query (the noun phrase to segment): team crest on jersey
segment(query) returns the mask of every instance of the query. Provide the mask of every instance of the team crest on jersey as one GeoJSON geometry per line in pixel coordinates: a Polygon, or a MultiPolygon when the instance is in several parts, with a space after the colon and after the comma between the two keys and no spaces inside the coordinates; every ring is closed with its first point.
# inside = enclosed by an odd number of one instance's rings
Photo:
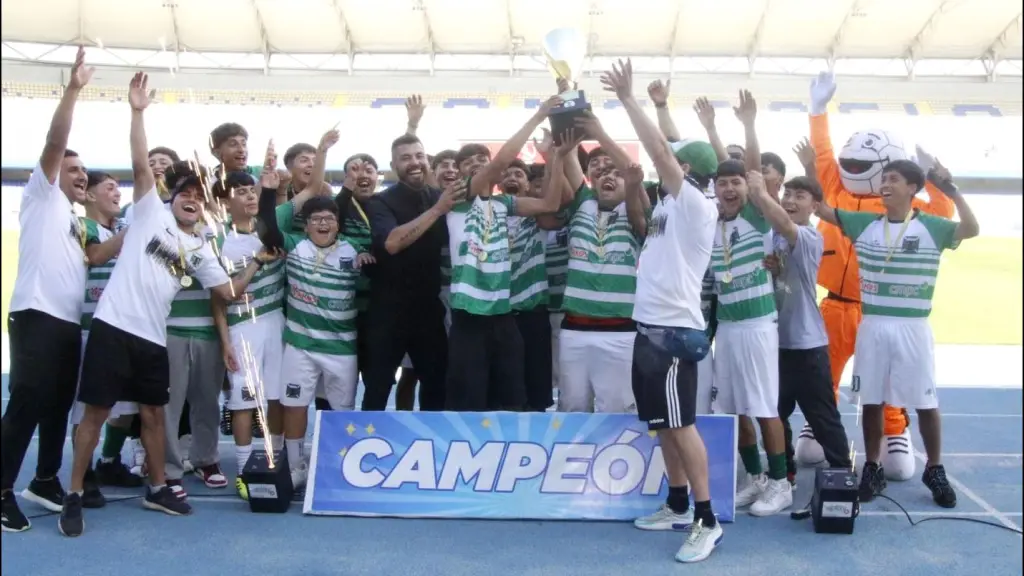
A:
{"type": "Polygon", "coordinates": [[[301,392],[301,387],[297,384],[286,384],[285,394],[287,398],[297,399],[300,398],[301,392]]]}
{"type": "Polygon", "coordinates": [[[902,252],[907,253],[913,254],[918,252],[920,243],[920,238],[917,236],[907,236],[903,238],[902,247],[902,252]]]}
{"type": "Polygon", "coordinates": [[[563,229],[563,230],[557,232],[555,236],[556,238],[556,245],[559,247],[564,247],[568,246],[568,242],[569,236],[568,230],[563,229]]]}
{"type": "Polygon", "coordinates": [[[740,242],[740,233],[738,228],[734,228],[731,233],[729,242],[731,246],[734,246],[740,242]]]}
{"type": "Polygon", "coordinates": [[[338,266],[340,270],[351,270],[355,269],[355,262],[353,258],[341,257],[338,266]]]}

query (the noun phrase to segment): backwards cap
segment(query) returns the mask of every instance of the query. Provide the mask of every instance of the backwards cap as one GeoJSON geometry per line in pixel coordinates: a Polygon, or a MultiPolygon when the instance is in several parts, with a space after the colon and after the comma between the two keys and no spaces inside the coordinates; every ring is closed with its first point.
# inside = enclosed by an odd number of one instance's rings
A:
{"type": "Polygon", "coordinates": [[[713,147],[707,142],[692,140],[685,140],[670,144],[677,160],[681,163],[689,164],[691,173],[695,176],[708,178],[714,175],[718,166],[718,159],[713,147]]]}

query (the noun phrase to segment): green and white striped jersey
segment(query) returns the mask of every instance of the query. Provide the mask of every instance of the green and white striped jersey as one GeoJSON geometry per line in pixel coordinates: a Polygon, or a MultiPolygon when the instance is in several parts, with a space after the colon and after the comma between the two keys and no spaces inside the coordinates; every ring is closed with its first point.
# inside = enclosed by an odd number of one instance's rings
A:
{"type": "Polygon", "coordinates": [[[903,223],[888,223],[885,216],[872,213],[835,210],[843,234],[852,240],[858,259],[863,315],[908,318],[925,318],[930,315],[942,250],[957,249],[959,243],[955,238],[956,222],[915,210],[905,229],[903,223]]]}
{"type": "MultiPolygon", "coordinates": [[[[232,326],[248,321],[254,321],[262,315],[283,310],[285,293],[284,262],[276,261],[265,265],[257,271],[248,285],[241,299],[228,305],[226,314],[228,326],[232,326]]],[[[230,221],[225,227],[225,234],[218,237],[219,248],[218,253],[222,264],[229,275],[233,277],[244,270],[255,256],[262,248],[262,243],[256,233],[241,234],[233,230],[230,221]]],[[[278,226],[282,228],[290,225],[290,220],[279,219],[278,226]]],[[[290,210],[277,210],[278,215],[285,213],[290,214],[290,210]]]]}
{"type": "Polygon", "coordinates": [[[711,262],[718,298],[716,314],[719,322],[734,322],[761,318],[774,319],[777,315],[772,276],[764,266],[764,258],[774,250],[770,225],[752,204],[747,202],[732,221],[718,220],[715,225],[711,262]]]}
{"type": "Polygon", "coordinates": [[[564,227],[559,230],[546,232],[546,251],[545,256],[549,295],[548,309],[552,312],[560,312],[562,308],[564,291],[565,291],[568,269],[568,249],[569,227],[564,227]]]}
{"type": "Polygon", "coordinates": [[[548,283],[545,258],[547,232],[539,228],[535,218],[530,217],[508,216],[508,231],[511,254],[510,302],[513,310],[531,310],[548,304],[548,283]]]}
{"type": "Polygon", "coordinates": [[[452,261],[451,308],[477,315],[496,315],[511,313],[510,295],[511,267],[508,231],[508,217],[515,214],[516,197],[502,194],[486,198],[478,197],[458,203],[447,216],[452,261]]]}
{"type": "MultiPolygon", "coordinates": [[[[84,300],[82,308],[81,325],[82,331],[89,331],[91,327],[91,321],[98,302],[104,290],[116,263],[116,256],[103,265],[90,265],[88,270],[84,300]]],[[[91,219],[85,218],[84,222],[86,229],[86,245],[99,244],[113,237],[115,232],[91,219]]],[[[123,220],[118,222],[123,225],[123,220]]]]}
{"type": "MultiPolygon", "coordinates": [[[[361,206],[357,207],[357,201],[353,196],[350,201],[348,212],[345,216],[344,227],[344,237],[350,241],[359,253],[369,252],[371,245],[371,231],[368,218],[364,219],[367,210],[361,206]]],[[[370,289],[370,280],[364,273],[360,272],[356,284],[356,306],[358,311],[362,312],[368,310],[370,289]]]]}
{"type": "MultiPolygon", "coordinates": [[[[355,266],[358,252],[351,242],[341,235],[331,247],[319,248],[303,234],[284,234],[286,252],[287,307],[284,341],[300,350],[335,355],[354,355],[356,351],[356,320],[355,291],[359,271],[355,266]]],[[[277,207],[278,221],[290,221],[293,217],[292,203],[277,207]]]]}
{"type": "MultiPolygon", "coordinates": [[[[184,338],[195,338],[203,340],[214,340],[218,339],[212,315],[210,290],[203,288],[201,282],[193,282],[190,287],[179,290],[171,303],[171,309],[167,319],[167,334],[184,338]]],[[[216,232],[206,225],[199,233],[204,239],[204,243],[216,244],[217,240],[216,232]]]]}
{"type": "Polygon", "coordinates": [[[631,318],[636,290],[636,270],[641,246],[628,221],[624,202],[611,211],[600,210],[596,196],[590,188],[583,186],[577,192],[569,208],[568,269],[562,305],[563,312],[594,318],[631,318]]]}

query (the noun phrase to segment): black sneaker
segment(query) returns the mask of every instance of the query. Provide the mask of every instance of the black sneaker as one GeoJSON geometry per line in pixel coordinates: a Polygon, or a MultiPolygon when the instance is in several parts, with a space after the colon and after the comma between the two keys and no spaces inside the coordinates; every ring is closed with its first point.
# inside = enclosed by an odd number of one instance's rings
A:
{"type": "Polygon", "coordinates": [[[942,464],[925,468],[922,477],[922,482],[931,490],[934,501],[940,506],[946,508],[954,508],[957,503],[957,497],[955,492],[947,479],[944,467],[942,464]]]}
{"type": "Polygon", "coordinates": [[[105,496],[101,493],[95,471],[91,469],[87,469],[83,481],[83,493],[81,498],[83,508],[94,509],[103,508],[106,504],[105,496]]]}
{"type": "Polygon", "coordinates": [[[58,513],[62,511],[63,502],[66,494],[58,478],[55,477],[47,480],[33,479],[25,490],[21,494],[24,499],[35,503],[52,512],[58,513]]]}
{"type": "Polygon", "coordinates": [[[873,500],[876,495],[884,491],[887,486],[887,481],[884,475],[884,469],[876,463],[872,462],[866,462],[861,472],[861,478],[859,488],[859,498],[861,502],[869,502],[873,500]]]}
{"type": "Polygon", "coordinates": [[[163,512],[170,515],[179,516],[189,515],[193,512],[191,506],[184,500],[175,495],[169,487],[165,486],[156,492],[149,490],[143,502],[143,506],[148,509],[163,512]]]}
{"type": "Polygon", "coordinates": [[[2,513],[0,513],[0,522],[2,522],[2,532],[22,532],[30,528],[31,524],[21,511],[17,503],[15,495],[12,491],[4,491],[2,497],[2,513]]]}
{"type": "Polygon", "coordinates": [[[84,530],[84,520],[82,511],[83,505],[82,496],[76,493],[69,493],[64,497],[61,513],[58,524],[58,528],[63,535],[69,537],[76,537],[81,535],[84,530]]]}
{"type": "Polygon", "coordinates": [[[105,462],[101,459],[97,461],[95,468],[96,477],[100,486],[105,486],[129,488],[137,488],[143,486],[143,479],[131,473],[128,467],[121,462],[120,458],[110,462],[105,462]]]}

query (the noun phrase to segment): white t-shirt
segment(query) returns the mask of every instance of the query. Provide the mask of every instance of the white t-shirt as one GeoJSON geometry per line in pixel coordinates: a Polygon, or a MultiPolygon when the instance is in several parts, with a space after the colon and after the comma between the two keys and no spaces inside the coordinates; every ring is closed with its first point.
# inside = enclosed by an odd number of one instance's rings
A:
{"type": "Polygon", "coordinates": [[[653,212],[647,227],[647,234],[637,269],[637,286],[632,319],[647,325],[705,330],[705,323],[701,310],[701,293],[703,278],[709,266],[717,212],[714,202],[705,197],[701,191],[685,181],[676,198],[667,195],[659,201],[653,212]]]}
{"type": "Polygon", "coordinates": [[[173,299],[181,288],[182,269],[181,260],[184,253],[185,273],[194,281],[198,281],[205,289],[229,283],[230,279],[218,261],[211,245],[204,237],[186,234],[179,229],[172,212],[166,209],[155,187],[134,205],[133,218],[124,239],[123,246],[106,288],[98,304],[94,317],[133,335],[164,346],[166,342],[166,323],[173,299]]]}
{"type": "Polygon", "coordinates": [[[75,324],[80,324],[84,293],[88,271],[83,246],[85,230],[84,222],[73,213],[73,205],[57,184],[49,182],[38,164],[33,171],[22,193],[19,218],[20,229],[18,269],[10,305],[10,311],[36,310],[75,324]]]}

